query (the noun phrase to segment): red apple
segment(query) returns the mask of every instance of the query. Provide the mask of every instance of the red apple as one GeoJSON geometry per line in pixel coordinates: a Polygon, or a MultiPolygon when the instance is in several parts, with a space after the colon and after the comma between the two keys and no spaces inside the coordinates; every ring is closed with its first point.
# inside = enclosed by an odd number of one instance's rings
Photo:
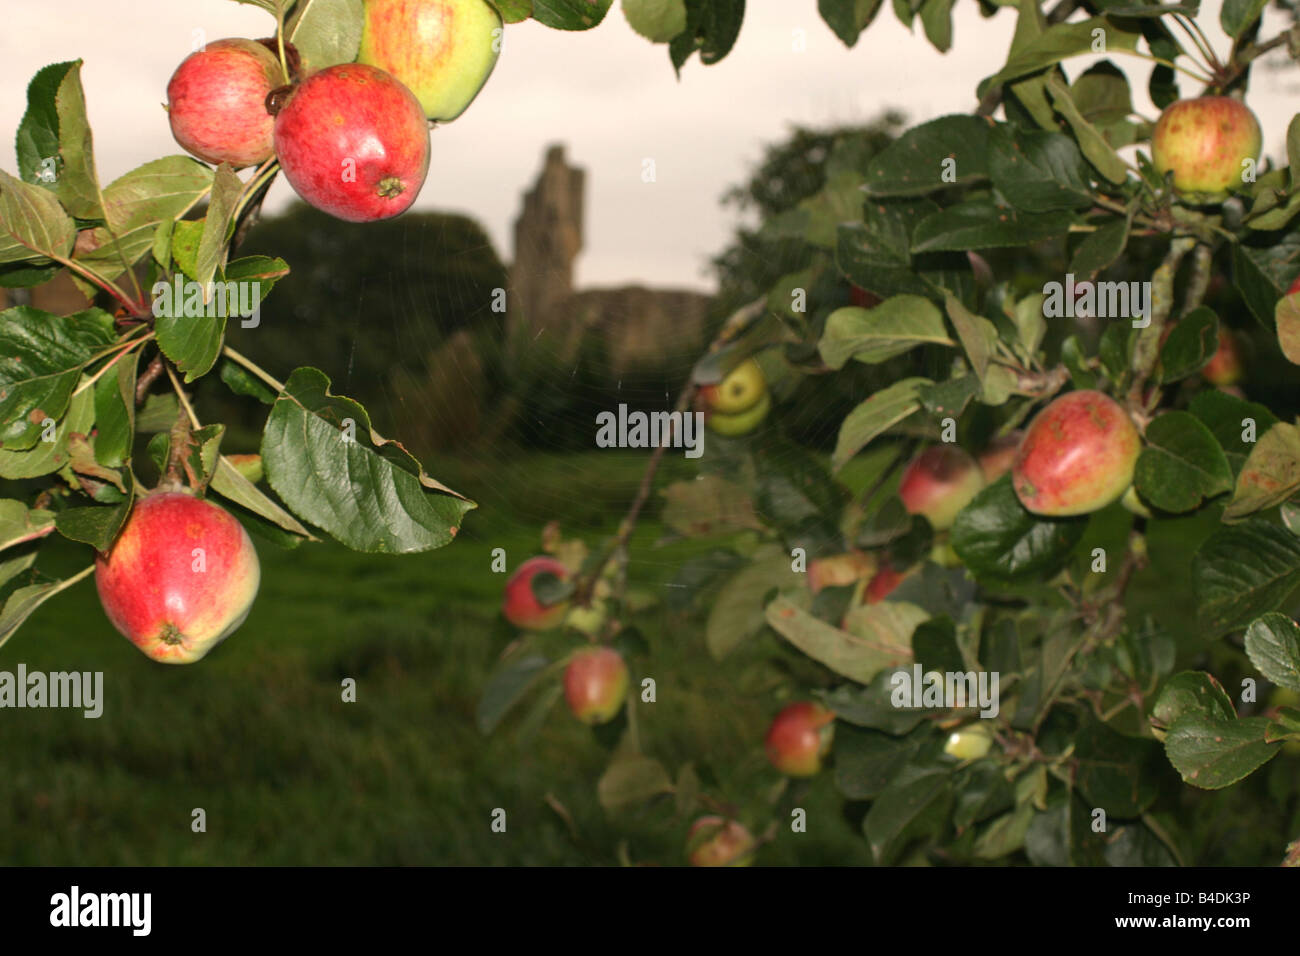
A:
{"type": "Polygon", "coordinates": [[[1210,383],[1216,386],[1231,386],[1242,379],[1243,369],[1240,351],[1235,336],[1228,328],[1220,326],[1217,349],[1211,359],[1201,370],[1203,377],[1210,383]]]}
{"type": "Polygon", "coordinates": [[[173,136],[182,147],[204,161],[215,164],[226,162],[237,168],[261,164],[273,155],[273,119],[264,106],[268,93],[285,82],[277,58],[265,46],[249,39],[232,38],[214,41],[185,59],[172,75],[167,88],[169,120],[173,136]]]}
{"type": "Polygon", "coordinates": [[[1012,468],[1013,488],[1025,508],[1034,513],[1051,516],[1079,515],[1094,512],[1121,497],[1132,482],[1135,464],[1141,448],[1141,439],[1128,413],[1115,401],[1097,390],[1079,390],[1057,398],[1037,414],[1029,426],[1012,468]]]}
{"type": "Polygon", "coordinates": [[[496,63],[500,51],[502,19],[488,0],[366,0],[364,23],[358,61],[388,71],[415,94],[427,118],[445,123],[462,114],[485,84],[496,63]]]}
{"type": "Polygon", "coordinates": [[[880,304],[881,300],[878,296],[856,285],[851,283],[849,296],[851,305],[870,309],[880,304]]]}
{"type": "Polygon", "coordinates": [[[165,663],[178,664],[196,662],[239,627],[247,615],[259,588],[260,568],[255,548],[239,521],[216,505],[184,492],[153,492],[137,502],[108,554],[96,558],[95,579],[102,606],[113,625],[151,659],[165,663]]]}
{"type": "Polygon", "coordinates": [[[996,438],[980,453],[978,460],[985,482],[990,484],[1011,470],[1015,456],[1023,439],[1023,431],[1016,430],[996,438]]]}
{"type": "Polygon", "coordinates": [[[530,630],[546,630],[560,625],[570,605],[567,600],[548,605],[542,604],[533,592],[532,583],[537,574],[548,573],[567,581],[570,576],[569,569],[559,561],[549,556],[537,556],[524,561],[509,578],[504,590],[503,611],[506,618],[517,627],[530,630]]]}
{"type": "Polygon", "coordinates": [[[765,749],[769,760],[780,773],[795,777],[810,777],[820,771],[823,759],[832,746],[834,731],[834,713],[819,704],[805,701],[791,704],[781,710],[774,719],[765,738],[765,749]]]}
{"type": "Polygon", "coordinates": [[[950,528],[958,513],[984,487],[984,479],[975,461],[959,447],[946,443],[928,447],[907,466],[900,481],[899,494],[908,513],[923,515],[935,530],[942,531],[950,528]]]}
{"type": "Polygon", "coordinates": [[[747,866],[752,863],[757,847],[757,842],[750,832],[738,821],[726,819],[720,816],[704,816],[695,821],[689,832],[687,844],[689,865],[700,867],[733,866],[747,866]]]}
{"type": "Polygon", "coordinates": [[[566,667],[563,680],[566,701],[571,712],[582,722],[593,725],[606,723],[616,716],[625,702],[629,686],[629,673],[625,662],[619,652],[607,647],[591,647],[574,652],[566,667]]]}
{"type": "Polygon", "coordinates": [[[894,570],[888,562],[883,562],[877,572],[872,578],[865,591],[865,603],[870,604],[878,603],[884,600],[894,591],[907,575],[894,570]]]}
{"type": "Polygon", "coordinates": [[[427,124],[420,104],[407,88],[383,70],[359,64],[334,65],[311,75],[290,93],[274,120],[275,151],[288,181],[306,202],[342,220],[366,223],[395,216],[412,206],[426,178],[429,162],[430,142],[427,124]]]}
{"type": "Polygon", "coordinates": [[[1172,170],[1174,188],[1193,202],[1222,201],[1230,188],[1243,184],[1244,160],[1258,159],[1262,142],[1260,126],[1254,114],[1239,100],[1221,96],[1206,96],[1193,99],[1176,101],[1163,111],[1155,127],[1152,138],[1152,161],[1161,176],[1172,170]]]}

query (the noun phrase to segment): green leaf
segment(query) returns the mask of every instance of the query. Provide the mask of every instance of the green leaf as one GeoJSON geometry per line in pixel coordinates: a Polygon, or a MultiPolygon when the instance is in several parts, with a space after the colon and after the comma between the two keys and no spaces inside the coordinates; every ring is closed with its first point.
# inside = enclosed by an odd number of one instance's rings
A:
{"type": "Polygon", "coordinates": [[[476,711],[476,724],[481,734],[489,735],[501,721],[531,690],[537,686],[552,663],[547,657],[536,653],[505,660],[493,673],[485,686],[476,711]]]}
{"type": "Polygon", "coordinates": [[[544,25],[556,29],[572,31],[581,31],[590,29],[598,25],[604,18],[612,4],[612,0],[533,0],[533,18],[544,25]]]}
{"type": "Polygon", "coordinates": [[[881,6],[881,0],[818,0],[818,9],[824,21],[844,44],[850,48],[855,45],[860,35],[873,21],[881,6]]]}
{"type": "Polygon", "coordinates": [[[919,389],[934,383],[925,378],[908,378],[895,383],[877,392],[852,410],[842,421],[832,459],[832,469],[838,471],[850,459],[875,438],[916,411],[920,408],[919,389]]]}
{"type": "Polygon", "coordinates": [[[56,100],[60,87],[69,74],[79,69],[80,61],[70,61],[48,65],[37,72],[29,83],[27,91],[27,109],[18,128],[15,142],[19,173],[23,181],[35,185],[44,185],[53,191],[60,171],[59,142],[59,121],[56,100]]]}
{"type": "Polygon", "coordinates": [[[23,451],[0,449],[0,478],[24,479],[38,477],[58,471],[69,461],[68,441],[71,434],[87,435],[94,421],[93,390],[88,388],[72,397],[65,414],[54,430],[51,441],[38,440],[33,447],[23,451]]]}
{"type": "Polygon", "coordinates": [[[1027,245],[1032,242],[1065,235],[1075,218],[1062,212],[1042,213],[1025,213],[997,203],[992,198],[978,198],[969,200],[931,215],[916,226],[912,238],[912,252],[959,251],[1027,245]]]}
{"type": "Polygon", "coordinates": [[[920,7],[920,15],[926,37],[939,52],[946,53],[951,47],[953,30],[951,13],[954,0],[923,0],[920,7]]]}
{"type": "Polygon", "coordinates": [[[120,237],[131,231],[180,217],[193,208],[212,188],[214,174],[210,167],[188,156],[172,155],[149,162],[128,172],[108,185],[103,192],[105,218],[115,234],[120,237]]]}
{"type": "MultiPolygon", "coordinates": [[[[910,647],[880,639],[876,636],[864,637],[831,626],[798,607],[785,598],[778,597],[766,607],[766,621],[775,631],[800,650],[836,673],[862,684],[869,683],[880,671],[909,661],[911,657],[910,647]]],[[[885,608],[882,603],[871,608],[885,608]]]]}
{"type": "Polygon", "coordinates": [[[363,0],[301,0],[286,28],[287,36],[297,49],[302,59],[304,71],[312,72],[334,65],[354,62],[359,52],[365,17],[363,0]]]}
{"type": "MultiPolygon", "coordinates": [[[[5,588],[0,590],[0,597],[4,598],[0,613],[0,647],[4,644],[39,606],[56,594],[74,585],[93,571],[93,565],[69,578],[55,581],[45,580],[13,588],[14,580],[9,581],[5,588]]],[[[24,579],[20,575],[18,583],[24,579]]],[[[28,572],[34,576],[36,572],[28,572]]]]}
{"type": "Polygon", "coordinates": [[[687,25],[687,12],[684,0],[622,0],[622,11],[627,21],[634,31],[655,43],[666,43],[685,30],[687,25]]]}
{"type": "Polygon", "coordinates": [[[789,554],[779,546],[772,545],[759,550],[750,562],[723,585],[712,605],[705,631],[706,645],[714,660],[720,660],[761,631],[766,622],[762,599],[773,589],[779,590],[803,586],[803,576],[793,570],[789,554]]]}
{"type": "Polygon", "coordinates": [[[926,730],[903,737],[897,737],[852,726],[838,725],[833,742],[835,784],[840,793],[852,801],[874,799],[890,785],[916,756],[928,734],[926,730]]]}
{"type": "Polygon", "coordinates": [[[867,168],[866,187],[871,196],[915,196],[985,179],[989,176],[988,164],[990,123],[980,118],[968,115],[950,115],[933,120],[910,129],[874,157],[867,168]]]}
{"type": "Polygon", "coordinates": [[[135,393],[138,350],[119,360],[114,369],[101,377],[95,387],[95,412],[96,434],[94,444],[95,458],[103,464],[112,467],[122,466],[130,456],[135,427],[135,393]]]}
{"type": "Polygon", "coordinates": [[[1212,721],[1231,721],[1237,718],[1231,701],[1221,684],[1210,674],[1199,671],[1183,671],[1170,677],[1162,684],[1151,713],[1152,720],[1160,726],[1169,727],[1184,716],[1197,716],[1212,721]]]}
{"type": "Polygon", "coordinates": [[[1280,745],[1264,741],[1269,719],[1265,717],[1240,718],[1233,721],[1214,721],[1200,715],[1189,715],[1179,719],[1168,731],[1164,745],[1169,760],[1187,784],[1206,790],[1222,789],[1241,780],[1276,755],[1280,745]]]}
{"type": "Polygon", "coordinates": [[[1234,39],[1238,39],[1260,16],[1267,4],[1267,0],[1224,0],[1223,4],[1220,9],[1220,24],[1226,34],[1234,39]]]}
{"type": "Polygon", "coordinates": [[[178,269],[193,280],[198,272],[197,263],[198,249],[205,227],[205,220],[181,220],[174,223],[170,246],[171,255],[178,269]]]}
{"type": "Polygon", "coordinates": [[[935,253],[913,257],[911,253],[911,236],[916,224],[939,211],[939,206],[929,199],[918,197],[910,199],[876,200],[865,204],[863,222],[840,223],[837,230],[836,266],[855,284],[883,298],[898,294],[919,294],[940,302],[947,290],[963,296],[974,286],[968,259],[963,252],[935,253]]]}
{"type": "Polygon", "coordinates": [[[946,311],[955,328],[976,377],[983,383],[988,373],[990,359],[996,351],[998,336],[996,328],[990,320],[972,313],[954,296],[950,294],[946,299],[946,311]]]}
{"type": "Polygon", "coordinates": [[[1192,566],[1192,593],[1197,596],[1199,618],[1212,637],[1246,626],[1257,617],[1282,606],[1300,582],[1300,540],[1285,529],[1257,518],[1240,524],[1221,528],[1203,543],[1194,556],[1192,566]]]}
{"type": "Polygon", "coordinates": [[[1300,628],[1293,619],[1281,613],[1271,612],[1261,616],[1251,623],[1245,634],[1245,650],[1252,663],[1270,682],[1300,692],[1300,628]]]}
{"type": "Polygon", "coordinates": [[[506,24],[518,23],[528,19],[532,16],[532,0],[490,0],[506,24]]]}
{"type": "Polygon", "coordinates": [[[919,345],[928,344],[954,345],[947,333],[941,314],[932,302],[918,295],[898,295],[887,299],[871,310],[850,306],[837,309],[828,316],[817,348],[823,360],[830,368],[839,369],[851,358],[869,364],[875,364],[904,353],[919,345]]]}
{"type": "Polygon", "coordinates": [[[988,86],[999,85],[1016,78],[1040,71],[1070,57],[1095,53],[1093,31],[1099,29],[1105,32],[1106,51],[1135,50],[1141,35],[1118,28],[1115,23],[1103,17],[1094,17],[1082,21],[1052,25],[1017,50],[1000,71],[981,85],[981,91],[988,86]]]}
{"type": "Polygon", "coordinates": [[[1126,217],[1115,219],[1100,226],[1093,232],[1088,234],[1079,245],[1071,259],[1070,272],[1078,276],[1094,276],[1117,260],[1127,244],[1130,226],[1130,220],[1126,217]]]}
{"type": "Polygon", "coordinates": [[[951,417],[955,419],[961,415],[971,400],[981,393],[981,384],[974,374],[967,374],[946,381],[921,388],[917,394],[926,412],[936,419],[951,417]]]}
{"type": "Polygon", "coordinates": [[[1128,818],[1139,816],[1154,802],[1158,794],[1162,764],[1160,743],[1151,738],[1132,737],[1119,733],[1100,721],[1093,721],[1085,726],[1075,738],[1076,784],[1088,803],[1105,808],[1109,816],[1128,818]]]}
{"type": "MultiPolygon", "coordinates": [[[[216,362],[223,344],[226,326],[225,310],[213,309],[214,315],[187,315],[184,309],[171,308],[170,314],[158,315],[155,321],[155,332],[159,347],[184,375],[185,382],[189,383],[206,374],[216,362]]],[[[210,299],[208,304],[215,304],[215,299],[210,299]]]]}
{"type": "Polygon", "coordinates": [[[1132,99],[1127,76],[1108,60],[1103,60],[1088,69],[1071,84],[1071,95],[1082,116],[1091,123],[1102,124],[1123,120],[1133,113],[1132,99]]]}
{"type": "Polygon", "coordinates": [[[1046,88],[1053,101],[1055,107],[1066,119],[1073,131],[1083,154],[1099,173],[1112,183],[1123,183],[1127,177],[1128,167],[1098,129],[1084,117],[1073,100],[1071,92],[1060,77],[1053,74],[1046,80],[1046,88]]]}
{"type": "Polygon", "coordinates": [[[702,474],[691,480],[675,482],[661,492],[665,500],[660,516],[662,523],[674,533],[687,537],[698,537],[732,533],[745,530],[762,531],[764,527],[755,514],[753,501],[742,487],[716,474],[702,474]]]}
{"type": "Polygon", "coordinates": [[[1239,470],[1255,447],[1255,438],[1275,425],[1278,420],[1265,406],[1243,400],[1216,389],[1201,390],[1189,404],[1189,410],[1208,427],[1225,452],[1234,469],[1239,470]]]}
{"type": "Polygon", "coordinates": [[[890,865],[910,841],[941,831],[948,819],[953,801],[951,777],[947,770],[908,767],[875,799],[863,821],[863,830],[869,842],[878,865],[890,865]]]}
{"type": "Polygon", "coordinates": [[[266,405],[273,404],[276,393],[267,387],[261,380],[233,361],[227,360],[222,362],[218,373],[220,378],[234,393],[253,398],[266,405]]]}
{"type": "MultiPolygon", "coordinates": [[[[225,455],[219,457],[209,485],[209,491],[216,493],[245,508],[252,513],[299,538],[313,541],[318,540],[296,519],[267,496],[245,477],[225,455]]],[[[160,432],[154,439],[166,438],[166,432],[160,432]]],[[[163,461],[167,458],[164,452],[163,461]]]]}
{"type": "Polygon", "coordinates": [[[1279,236],[1274,234],[1262,235],[1248,242],[1232,243],[1233,282],[1251,313],[1266,329],[1272,329],[1277,301],[1289,286],[1296,273],[1296,260],[1300,253],[1300,230],[1279,236]]]}
{"type": "MultiPolygon", "coordinates": [[[[686,29],[671,41],[669,47],[670,61],[679,75],[681,68],[693,53],[699,52],[701,62],[706,65],[718,62],[729,53],[739,34],[745,11],[745,0],[686,0],[688,21],[686,29]]],[[[566,0],[574,4],[603,3],[607,7],[610,0],[566,0]]]]}
{"type": "MultiPolygon", "coordinates": [[[[828,692],[814,692],[828,709],[834,711],[838,720],[859,727],[874,729],[895,736],[909,733],[927,718],[943,711],[934,711],[923,708],[903,708],[894,706],[891,699],[895,685],[893,680],[896,670],[884,669],[864,686],[853,683],[845,683],[828,692]]],[[[904,669],[903,676],[910,680],[911,672],[904,669]]],[[[837,729],[836,739],[838,755],[839,733],[837,729]]]]}
{"type": "Polygon", "coordinates": [[[950,533],[950,542],[958,555],[972,572],[1004,580],[1039,575],[1049,575],[1063,566],[1071,551],[1082,538],[1088,523],[1086,518],[1049,519],[1034,515],[1022,506],[1007,475],[985,488],[958,514],[950,533]]]}
{"type": "Polygon", "coordinates": [[[1201,305],[1174,325],[1160,351],[1158,369],[1160,384],[1167,384],[1184,378],[1203,368],[1210,360],[1218,349],[1219,322],[1213,310],[1201,305]]]}
{"type": "Polygon", "coordinates": [[[1155,418],[1146,429],[1146,444],[1138,458],[1134,473],[1134,485],[1144,499],[1164,511],[1182,513],[1196,509],[1204,500],[1230,490],[1232,486],[1232,471],[1222,449],[1208,428],[1190,412],[1170,411],[1155,418]]]}
{"type": "Polygon", "coordinates": [[[1238,474],[1233,496],[1222,516],[1225,522],[1237,521],[1247,516],[1283,503],[1300,490],[1300,427],[1279,422],[1268,429],[1255,445],[1238,474]]]}
{"type": "Polygon", "coordinates": [[[88,544],[101,552],[107,552],[129,515],[134,497],[134,487],[124,500],[118,504],[70,508],[59,513],[56,522],[58,532],[68,539],[88,544]]]}
{"type": "Polygon", "coordinates": [[[69,259],[76,237],[76,225],[53,194],[39,187],[27,184],[0,170],[0,263],[24,260],[36,256],[63,261],[69,259]]]}
{"type": "Polygon", "coordinates": [[[610,813],[618,813],[632,809],[664,793],[671,793],[674,789],[672,779],[665,767],[659,761],[640,754],[629,754],[616,758],[597,782],[597,797],[601,806],[610,813]]]}
{"type": "Polygon", "coordinates": [[[1029,803],[1024,803],[994,820],[978,835],[972,853],[977,859],[990,860],[997,860],[1018,850],[1023,846],[1026,834],[1036,814],[1035,808],[1029,803]]]}
{"type": "Polygon", "coordinates": [[[203,223],[203,229],[196,254],[194,279],[202,286],[206,287],[221,266],[228,251],[227,243],[233,232],[235,214],[244,185],[228,163],[222,163],[216,170],[211,190],[208,208],[203,223]]]}
{"type": "Polygon", "coordinates": [[[23,502],[12,499],[0,499],[0,550],[45,536],[49,533],[54,524],[55,516],[52,512],[41,509],[29,509],[23,502]]]}
{"type": "Polygon", "coordinates": [[[41,436],[46,418],[57,421],[65,412],[82,370],[114,341],[112,316],[93,308],[63,318],[28,306],[19,306],[0,313],[0,450],[15,451],[32,448],[41,436]]]}
{"type": "Polygon", "coordinates": [[[1037,130],[1021,130],[1008,124],[999,124],[990,135],[990,176],[995,187],[1017,209],[1028,212],[1046,212],[1081,208],[1091,204],[1087,164],[1074,141],[1060,133],[1037,130]]]}
{"type": "Polygon", "coordinates": [[[52,188],[63,205],[76,217],[88,220],[103,218],[90,129],[87,119],[80,77],[81,59],[47,66],[36,74],[28,88],[28,106],[16,138],[20,176],[27,182],[52,188]]]}
{"type": "Polygon", "coordinates": [[[330,380],[319,370],[305,366],[294,371],[274,404],[265,427],[261,450],[269,484],[295,513],[322,528],[346,546],[362,552],[413,553],[443,546],[451,542],[466,512],[476,506],[428,476],[418,462],[401,445],[372,432],[367,410],[351,399],[329,393],[330,380]]]}

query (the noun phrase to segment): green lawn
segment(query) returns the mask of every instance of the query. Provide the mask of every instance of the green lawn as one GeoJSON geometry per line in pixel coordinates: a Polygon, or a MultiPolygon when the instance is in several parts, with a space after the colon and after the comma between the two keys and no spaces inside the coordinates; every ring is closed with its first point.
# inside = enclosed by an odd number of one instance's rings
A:
{"type": "MultiPolygon", "coordinates": [[[[0,652],[0,669],[104,671],[105,706],[98,721],[67,710],[0,710],[0,862],[11,864],[541,864],[618,863],[621,843],[632,862],[680,864],[688,818],[675,817],[671,799],[629,817],[610,818],[596,803],[595,786],[613,744],[555,708],[533,740],[519,740],[517,716],[487,739],[473,725],[477,700],[498,655],[513,636],[496,613],[504,576],[489,571],[492,548],[505,548],[512,567],[537,550],[541,526],[551,516],[595,546],[631,499],[645,459],[639,455],[597,453],[565,457],[527,456],[487,476],[453,463],[434,472],[480,502],[452,547],[407,558],[357,555],[329,543],[286,552],[259,542],[264,583],[246,625],[199,665],[171,668],[148,662],[107,624],[89,579],[42,608],[0,652]],[[341,702],[340,681],[357,680],[358,702],[341,702]],[[192,809],[206,810],[207,832],[191,832],[192,809]],[[493,809],[507,812],[507,832],[491,832],[493,809]]],[[[659,700],[637,706],[643,748],[675,771],[689,759],[708,782],[710,763],[743,768],[723,796],[743,809],[757,808],[778,778],[761,757],[761,734],[778,703],[759,665],[714,664],[703,649],[701,617],[671,613],[661,603],[637,620],[653,654],[632,664],[637,680],[652,666],[659,700]],[[759,693],[737,693],[734,682],[759,679],[759,693]]],[[[824,775],[805,790],[788,792],[785,802],[808,810],[807,834],[782,833],[763,853],[763,863],[867,862],[867,850],[824,775]]],[[[654,547],[663,530],[650,520],[637,531],[632,582],[656,595],[699,543],[654,547]]],[[[87,562],[86,550],[52,540],[42,563],[51,572],[73,572],[87,562]]],[[[693,474],[691,463],[669,458],[668,477],[693,474]]]]}

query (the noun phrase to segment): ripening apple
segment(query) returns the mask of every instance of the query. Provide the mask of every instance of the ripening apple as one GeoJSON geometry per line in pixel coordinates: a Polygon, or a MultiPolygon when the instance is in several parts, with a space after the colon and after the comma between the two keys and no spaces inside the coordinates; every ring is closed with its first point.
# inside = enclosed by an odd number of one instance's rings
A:
{"type": "Polygon", "coordinates": [[[879,569],[870,581],[865,591],[865,603],[870,604],[878,603],[886,599],[906,577],[906,573],[901,573],[895,570],[887,560],[881,562],[879,569]]]}
{"type": "Polygon", "coordinates": [[[1120,498],[1131,484],[1136,462],[1141,449],[1141,439],[1129,414],[1109,396],[1094,390],[1076,390],[1056,399],[1037,414],[1027,430],[1012,469],[1013,488],[1026,510],[1046,516],[1070,516],[1095,512],[1120,498]]]}
{"type": "Polygon", "coordinates": [[[1221,387],[1233,385],[1242,379],[1243,369],[1240,350],[1235,336],[1229,328],[1219,326],[1218,348],[1208,363],[1202,368],[1201,373],[1208,383],[1221,387]]]}
{"type": "Polygon", "coordinates": [[[688,862],[695,867],[746,866],[752,864],[757,847],[757,842],[750,832],[737,821],[711,815],[702,817],[696,820],[689,831],[687,843],[688,862]]]}
{"type": "Polygon", "coordinates": [[[154,492],[137,501],[109,552],[96,556],[95,579],[100,601],[111,623],[147,656],[162,663],[183,664],[199,660],[240,626],[249,612],[260,583],[260,568],[255,548],[239,521],[219,506],[184,492],[154,492]]]}
{"type": "Polygon", "coordinates": [[[929,447],[909,463],[900,480],[899,495],[906,510],[911,514],[925,516],[934,530],[943,531],[951,527],[957,515],[984,486],[984,479],[976,462],[962,449],[952,444],[945,443],[929,447]]]}
{"type": "Polygon", "coordinates": [[[547,630],[555,627],[561,623],[569,607],[569,600],[547,605],[540,602],[533,590],[533,580],[538,574],[548,573],[566,582],[570,577],[569,569],[555,558],[543,555],[531,558],[523,562],[510,577],[505,586],[502,613],[516,627],[529,630],[547,630]]]}
{"type": "Polygon", "coordinates": [[[992,747],[993,741],[991,732],[982,724],[975,723],[966,725],[948,736],[943,749],[945,753],[962,761],[979,759],[985,756],[992,747]]]}
{"type": "Polygon", "coordinates": [[[1007,434],[997,437],[979,454],[978,461],[986,483],[990,484],[1011,470],[1014,459],[1023,438],[1023,431],[1015,430],[1007,434]]]}
{"type": "Polygon", "coordinates": [[[850,302],[853,306],[870,309],[880,304],[882,300],[873,293],[866,290],[854,284],[850,283],[850,291],[849,296],[850,302]]]}
{"type": "Polygon", "coordinates": [[[716,433],[730,437],[742,436],[751,432],[766,418],[771,408],[770,394],[766,390],[754,405],[746,410],[735,414],[727,414],[715,411],[708,414],[705,420],[707,426],[716,433]]]}
{"type": "Polygon", "coordinates": [[[726,415],[734,415],[750,409],[760,402],[767,391],[765,378],[756,360],[749,358],[728,373],[720,384],[701,386],[699,390],[701,395],[714,412],[726,415]]]}
{"type": "Polygon", "coordinates": [[[383,69],[408,87],[416,96],[427,119],[445,123],[461,115],[485,85],[497,61],[502,37],[502,19],[488,0],[365,0],[365,17],[357,62],[383,69]]]}
{"type": "Polygon", "coordinates": [[[834,713],[818,703],[804,701],[790,704],[781,710],[771,723],[765,739],[765,750],[769,760],[778,771],[791,777],[810,777],[819,772],[824,758],[832,747],[834,732],[834,713]]]}
{"type": "Polygon", "coordinates": [[[276,57],[266,46],[249,39],[232,38],[214,41],[184,59],[168,82],[166,107],[173,136],[184,149],[212,165],[226,162],[236,169],[261,164],[273,156],[273,118],[265,108],[266,96],[285,81],[276,57]]]}
{"type": "Polygon", "coordinates": [[[1244,161],[1258,159],[1262,143],[1260,126],[1254,114],[1239,100],[1221,95],[1176,101],[1163,111],[1155,127],[1152,138],[1152,159],[1156,170],[1162,175],[1172,170],[1174,188],[1191,202],[1215,202],[1226,198],[1229,188],[1243,184],[1244,161]]]}
{"type": "Polygon", "coordinates": [[[611,648],[602,646],[581,649],[572,655],[565,669],[563,680],[566,702],[571,712],[582,722],[591,725],[607,723],[617,715],[626,701],[629,685],[629,672],[623,657],[611,648]]]}
{"type": "Polygon", "coordinates": [[[353,222],[368,222],[394,217],[412,206],[425,180],[430,158],[430,133],[420,104],[405,86],[383,70],[360,64],[343,64],[326,68],[309,76],[290,93],[274,119],[274,149],[290,185],[306,202],[340,219],[353,222]]]}

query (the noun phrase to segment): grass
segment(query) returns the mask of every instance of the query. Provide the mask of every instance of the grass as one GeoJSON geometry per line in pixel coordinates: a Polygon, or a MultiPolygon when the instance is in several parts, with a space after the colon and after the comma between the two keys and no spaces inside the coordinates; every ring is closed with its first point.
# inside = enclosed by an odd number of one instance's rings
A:
{"type": "MultiPolygon", "coordinates": [[[[105,705],[97,721],[69,709],[0,711],[0,863],[25,865],[350,864],[568,864],[632,862],[679,864],[690,815],[677,815],[671,798],[631,815],[610,816],[597,804],[595,789],[614,741],[577,724],[559,705],[532,739],[521,738],[518,716],[485,738],[473,721],[478,697],[511,634],[497,615],[503,576],[490,571],[493,548],[505,548],[511,567],[537,550],[542,524],[552,516],[593,545],[612,530],[635,490],[645,460],[637,455],[595,453],[575,456],[527,456],[488,476],[453,462],[435,470],[441,478],[481,502],[452,547],[405,558],[355,555],[331,543],[285,551],[259,543],[264,581],[251,617],[237,633],[197,666],[172,668],[148,662],[109,626],[88,580],[41,608],[0,652],[0,669],[103,671],[105,705]],[[341,700],[343,679],[356,680],[356,703],[341,700]],[[492,832],[495,809],[506,811],[506,833],[492,832]],[[196,807],[206,814],[206,833],[192,829],[196,807]]],[[[689,760],[708,784],[716,768],[740,768],[708,787],[741,809],[758,829],[772,816],[760,811],[778,778],[761,757],[761,735],[778,702],[761,647],[736,662],[714,663],[703,649],[703,619],[657,604],[636,621],[652,652],[632,662],[635,677],[654,677],[658,702],[636,705],[643,748],[674,772],[689,760]]],[[[763,863],[868,862],[866,845],[824,777],[786,792],[779,815],[798,805],[808,811],[808,833],[794,834],[784,825],[763,855],[763,863]]],[[[659,595],[682,562],[710,545],[685,541],[656,549],[662,530],[651,519],[637,530],[630,573],[635,586],[659,595]]],[[[73,572],[87,563],[86,550],[52,538],[41,563],[53,573],[73,572]]],[[[694,473],[692,465],[669,458],[668,478],[694,473]]]]}

